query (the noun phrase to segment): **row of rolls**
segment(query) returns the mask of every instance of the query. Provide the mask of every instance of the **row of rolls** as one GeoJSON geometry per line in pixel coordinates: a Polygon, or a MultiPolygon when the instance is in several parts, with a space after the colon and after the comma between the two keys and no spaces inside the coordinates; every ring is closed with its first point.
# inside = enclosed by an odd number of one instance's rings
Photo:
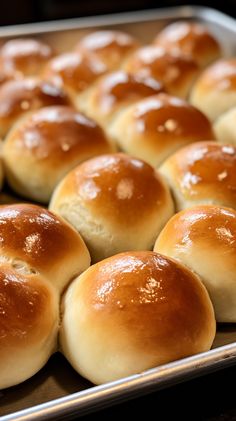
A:
{"type": "Polygon", "coordinates": [[[0,100],[1,180],[26,203],[4,204],[0,208],[0,389],[6,388],[20,383],[34,375],[57,350],[61,351],[78,373],[97,384],[113,381],[182,358],[209,350],[215,337],[217,322],[236,323],[236,58],[223,58],[220,43],[202,24],[187,21],[170,24],[159,33],[150,45],[142,46],[138,40],[126,33],[110,30],[93,32],[80,40],[73,51],[56,56],[49,45],[34,39],[8,40],[0,49],[0,100]]]}

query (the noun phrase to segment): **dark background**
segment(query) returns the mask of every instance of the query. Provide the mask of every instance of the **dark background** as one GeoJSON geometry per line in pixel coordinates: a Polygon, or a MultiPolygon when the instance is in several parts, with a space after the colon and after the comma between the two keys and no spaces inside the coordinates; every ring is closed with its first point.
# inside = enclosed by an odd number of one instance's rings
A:
{"type": "Polygon", "coordinates": [[[0,15],[0,25],[5,25],[41,21],[58,19],[85,16],[110,13],[134,10],[139,10],[151,8],[164,7],[189,4],[197,4],[216,8],[236,17],[236,0],[225,0],[219,1],[215,0],[189,1],[168,0],[164,1],[146,0],[33,0],[6,0],[2,6],[2,11],[0,15]]]}

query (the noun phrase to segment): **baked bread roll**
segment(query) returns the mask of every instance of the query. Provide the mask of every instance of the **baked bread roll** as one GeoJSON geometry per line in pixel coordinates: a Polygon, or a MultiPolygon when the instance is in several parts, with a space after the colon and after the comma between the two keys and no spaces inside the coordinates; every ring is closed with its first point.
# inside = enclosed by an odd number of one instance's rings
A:
{"type": "Polygon", "coordinates": [[[229,145],[221,145],[215,142],[199,142],[187,146],[181,149],[167,159],[159,169],[160,173],[164,176],[172,191],[174,198],[177,210],[181,210],[199,204],[213,204],[236,208],[236,148],[229,145]]]}
{"type": "Polygon", "coordinates": [[[30,111],[38,109],[44,106],[59,105],[68,105],[70,102],[66,94],[59,88],[49,83],[36,79],[30,78],[26,78],[21,80],[14,80],[4,83],[0,88],[0,136],[4,137],[8,131],[19,118],[30,111]]]}
{"type": "Polygon", "coordinates": [[[24,197],[41,202],[48,202],[55,187],[62,178],[73,168],[80,163],[94,156],[112,152],[114,149],[108,140],[103,130],[98,126],[96,122],[86,117],[72,108],[63,106],[52,106],[43,108],[28,115],[17,124],[9,133],[4,142],[2,151],[7,180],[12,189],[24,197]]]}
{"type": "Polygon", "coordinates": [[[176,53],[188,55],[197,62],[200,66],[204,67],[220,57],[221,53],[221,49],[218,41],[210,32],[206,26],[200,23],[183,21],[178,21],[169,25],[159,32],[154,41],[155,44],[162,47],[167,50],[176,53]]]}
{"type": "Polygon", "coordinates": [[[87,249],[80,235],[65,221],[51,212],[39,206],[31,204],[0,205],[1,244],[0,242],[0,263],[9,264],[15,270],[23,274],[33,274],[38,273],[48,280],[60,292],[65,288],[72,279],[86,269],[90,263],[90,257],[87,249]]]}
{"type": "Polygon", "coordinates": [[[15,270],[9,265],[0,264],[0,330],[1,334],[0,339],[0,389],[6,388],[22,382],[32,376],[42,368],[56,348],[58,327],[59,325],[59,294],[48,281],[39,274],[29,273],[26,275],[15,270]]]}
{"type": "Polygon", "coordinates": [[[206,114],[210,120],[214,121],[222,114],[236,105],[236,58],[229,58],[220,60],[205,69],[199,77],[193,87],[190,97],[190,102],[206,114]]]}
{"type": "Polygon", "coordinates": [[[32,205],[17,204],[17,205],[0,206],[1,241],[0,246],[0,381],[0,389],[12,386],[26,380],[42,368],[50,356],[57,349],[57,336],[59,325],[59,298],[62,291],[75,276],[79,274],[89,266],[90,260],[88,251],[82,239],[76,231],[64,221],[45,209],[32,205]]]}
{"type": "Polygon", "coordinates": [[[93,118],[105,127],[113,120],[115,116],[128,106],[143,98],[156,94],[163,91],[163,85],[155,79],[149,78],[143,78],[136,75],[132,75],[126,72],[120,70],[118,71],[112,72],[100,78],[88,92],[86,97],[81,100],[80,108],[88,115],[93,118]]]}
{"type": "Polygon", "coordinates": [[[156,46],[147,46],[137,50],[126,62],[124,65],[124,69],[128,72],[140,75],[144,77],[152,77],[162,82],[168,93],[185,98],[188,94],[199,72],[199,67],[195,61],[193,61],[190,57],[166,51],[164,48],[156,46]]]}
{"type": "Polygon", "coordinates": [[[36,39],[24,38],[20,39],[15,39],[7,41],[2,47],[0,51],[0,65],[8,71],[17,71],[27,76],[32,76],[38,74],[49,59],[52,57],[53,53],[51,47],[47,44],[43,42],[36,39]]]}
{"type": "Polygon", "coordinates": [[[121,251],[151,249],[154,243],[155,238],[174,211],[173,202],[168,189],[156,171],[146,163],[124,154],[111,154],[101,156],[87,161],[70,172],[59,184],[52,197],[50,208],[69,222],[81,233],[89,249],[93,263],[121,251]]]}
{"type": "Polygon", "coordinates": [[[194,273],[198,274],[209,292],[215,311],[217,322],[236,322],[236,275],[235,271],[236,251],[235,245],[236,231],[236,212],[231,209],[219,206],[209,205],[198,205],[178,213],[168,222],[157,239],[154,250],[176,259],[191,269],[194,273]]]}
{"type": "Polygon", "coordinates": [[[63,53],[50,60],[46,66],[42,74],[42,78],[54,84],[67,92],[74,103],[74,104],[79,106],[79,95],[84,91],[100,76],[109,71],[104,63],[93,55],[80,52],[63,53]]]}
{"type": "Polygon", "coordinates": [[[213,127],[214,129],[215,135],[218,141],[222,144],[232,144],[232,145],[236,146],[236,106],[223,114],[216,120],[213,127]]]}
{"type": "Polygon", "coordinates": [[[72,282],[65,295],[62,310],[63,317],[60,334],[60,342],[63,353],[72,365],[80,374],[94,383],[98,384],[116,380],[178,359],[209,350],[212,344],[215,334],[215,320],[211,301],[205,288],[197,276],[179,263],[162,255],[146,251],[122,253],[111,257],[93,266],[72,282]]]}
{"type": "Polygon", "coordinates": [[[138,48],[140,44],[138,40],[129,34],[121,31],[111,30],[99,30],[91,33],[83,37],[78,43],[75,48],[76,51],[83,51],[91,53],[102,61],[106,65],[109,70],[113,70],[118,69],[127,57],[138,48]]]}
{"type": "Polygon", "coordinates": [[[209,121],[200,111],[188,104],[185,100],[161,93],[138,102],[121,113],[113,122],[109,128],[109,134],[121,149],[126,152],[144,160],[154,166],[158,166],[170,155],[178,149],[187,144],[198,141],[214,139],[214,135],[209,121]]]}

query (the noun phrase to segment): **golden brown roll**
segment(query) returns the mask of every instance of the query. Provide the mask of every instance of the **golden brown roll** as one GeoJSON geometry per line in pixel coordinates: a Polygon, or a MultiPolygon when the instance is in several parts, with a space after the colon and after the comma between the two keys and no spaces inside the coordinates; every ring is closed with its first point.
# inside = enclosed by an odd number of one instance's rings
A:
{"type": "Polygon", "coordinates": [[[6,264],[0,264],[0,369],[1,373],[0,380],[0,389],[12,386],[22,382],[32,376],[43,367],[52,353],[56,350],[58,326],[59,326],[59,294],[40,274],[23,274],[6,264]]]}
{"type": "Polygon", "coordinates": [[[71,103],[65,93],[59,88],[47,82],[44,82],[38,79],[28,78],[20,80],[14,80],[4,83],[0,88],[0,136],[4,137],[8,131],[19,118],[30,111],[38,109],[44,106],[59,105],[67,105],[71,103]]]}
{"type": "Polygon", "coordinates": [[[199,77],[193,87],[190,97],[190,102],[205,113],[209,119],[213,121],[225,112],[236,105],[236,58],[229,58],[220,60],[205,69],[199,77]]]}
{"type": "Polygon", "coordinates": [[[78,97],[85,90],[100,76],[104,74],[108,70],[105,64],[95,56],[81,52],[72,52],[70,53],[65,53],[55,57],[49,61],[42,74],[43,79],[47,80],[65,90],[69,94],[75,105],[77,105],[78,97]]]}
{"type": "Polygon", "coordinates": [[[70,172],[59,184],[54,193],[50,204],[50,208],[69,222],[81,233],[89,249],[93,263],[121,251],[151,249],[154,243],[155,238],[174,211],[172,200],[168,189],[156,171],[147,163],[124,154],[112,154],[100,156],[87,161],[70,172]]]}
{"type": "Polygon", "coordinates": [[[8,71],[17,71],[24,74],[26,76],[32,76],[38,74],[42,69],[46,62],[52,57],[53,53],[51,47],[47,44],[43,42],[36,39],[24,38],[20,39],[15,39],[7,41],[2,47],[0,51],[0,64],[8,71]]]}
{"type": "Polygon", "coordinates": [[[149,78],[143,78],[137,75],[132,75],[126,72],[120,70],[118,71],[112,72],[102,77],[96,82],[87,95],[81,102],[80,108],[88,115],[93,118],[101,124],[105,126],[121,111],[126,107],[141,99],[158,93],[164,90],[163,85],[155,79],[149,78]]]}
{"type": "Polygon", "coordinates": [[[90,262],[90,257],[87,249],[80,235],[67,223],[62,219],[51,212],[39,206],[27,204],[0,205],[0,221],[1,231],[0,254],[0,268],[2,264],[11,265],[12,269],[23,275],[29,275],[40,274],[52,284],[54,288],[61,292],[73,278],[79,274],[89,266],[90,262]]]}
{"type": "Polygon", "coordinates": [[[236,212],[232,209],[211,205],[198,205],[180,212],[171,218],[162,231],[157,239],[154,250],[176,259],[191,269],[194,273],[198,274],[209,292],[216,314],[216,320],[219,322],[236,322],[236,274],[235,270],[236,254],[236,212]]]}
{"type": "Polygon", "coordinates": [[[161,173],[165,178],[171,189],[174,197],[177,211],[199,204],[213,204],[227,206],[232,208],[236,208],[236,148],[230,145],[221,145],[215,142],[199,142],[187,146],[181,149],[167,159],[159,169],[161,173]]]}
{"type": "Polygon", "coordinates": [[[122,150],[144,160],[154,166],[158,166],[170,155],[178,149],[187,144],[198,141],[215,139],[209,120],[198,110],[189,104],[184,100],[162,93],[137,102],[115,118],[109,129],[109,134],[122,150]]]}
{"type": "Polygon", "coordinates": [[[80,40],[76,46],[76,51],[83,51],[88,52],[93,54],[101,60],[106,65],[109,70],[114,70],[120,67],[123,61],[133,52],[137,49],[140,45],[139,41],[129,34],[121,31],[111,30],[98,30],[100,31],[95,31],[85,36],[80,40]]]}
{"type": "Polygon", "coordinates": [[[96,384],[112,381],[188,356],[210,350],[215,334],[215,321],[213,309],[208,293],[198,277],[182,265],[175,261],[157,253],[145,251],[121,253],[96,264],[86,271],[72,283],[65,295],[62,311],[63,317],[60,335],[60,341],[63,353],[72,365],[80,374],[96,384]]]}
{"type": "Polygon", "coordinates": [[[147,46],[137,50],[125,63],[124,68],[128,72],[141,75],[144,77],[153,77],[162,82],[168,93],[185,98],[188,94],[199,72],[199,65],[189,57],[166,51],[164,48],[156,46],[147,46]]]}
{"type": "Polygon", "coordinates": [[[9,133],[4,142],[2,151],[7,180],[12,189],[24,197],[46,203],[48,202],[54,189],[59,181],[73,168],[80,163],[94,156],[112,152],[114,149],[108,140],[104,132],[97,123],[72,108],[63,106],[52,106],[43,108],[28,115],[17,124],[9,133]]]}
{"type": "Polygon", "coordinates": [[[161,46],[165,49],[176,53],[189,55],[191,57],[201,66],[206,66],[221,56],[221,49],[218,41],[210,32],[206,26],[200,23],[183,21],[178,21],[170,24],[161,31],[159,32],[154,41],[155,45],[161,46]]]}
{"type": "Polygon", "coordinates": [[[218,141],[222,144],[232,144],[232,145],[236,146],[236,105],[235,107],[226,112],[219,117],[214,124],[213,128],[214,128],[215,135],[218,141]]]}

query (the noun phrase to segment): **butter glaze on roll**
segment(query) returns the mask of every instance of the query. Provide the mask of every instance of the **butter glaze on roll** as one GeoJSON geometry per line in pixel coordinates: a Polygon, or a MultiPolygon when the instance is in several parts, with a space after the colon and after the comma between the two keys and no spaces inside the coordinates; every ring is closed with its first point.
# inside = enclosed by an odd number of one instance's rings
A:
{"type": "Polygon", "coordinates": [[[132,75],[126,72],[120,70],[118,71],[109,73],[98,80],[98,81],[88,93],[86,101],[81,101],[81,109],[88,115],[95,119],[101,124],[105,126],[109,124],[117,114],[128,106],[143,98],[156,94],[164,90],[163,85],[155,79],[149,78],[143,78],[136,75],[132,75]]]}
{"type": "Polygon", "coordinates": [[[45,209],[32,205],[17,204],[17,205],[0,206],[0,299],[0,389],[12,386],[22,382],[32,376],[44,366],[51,354],[57,350],[57,335],[59,327],[59,302],[60,294],[73,278],[89,267],[90,259],[88,251],[82,239],[76,231],[64,221],[45,209]]]}
{"type": "Polygon", "coordinates": [[[5,136],[8,131],[18,119],[30,111],[38,109],[44,106],[59,105],[69,105],[70,102],[66,94],[59,88],[47,82],[45,82],[35,78],[26,78],[21,80],[12,80],[5,83],[0,87],[0,136],[5,136]]]}
{"type": "Polygon", "coordinates": [[[190,102],[205,113],[210,120],[214,121],[222,114],[235,106],[236,106],[236,58],[229,58],[220,60],[214,63],[203,71],[194,85],[190,97],[190,102]]]}
{"type": "Polygon", "coordinates": [[[10,131],[3,144],[3,158],[8,182],[14,191],[23,196],[41,202],[48,202],[54,189],[60,180],[73,168],[80,163],[94,156],[114,151],[113,146],[109,142],[104,132],[97,123],[70,107],[57,106],[43,108],[27,116],[23,119],[10,131]]]}
{"type": "Polygon", "coordinates": [[[174,211],[173,204],[169,191],[159,175],[153,168],[146,163],[124,154],[112,154],[101,156],[87,161],[73,170],[60,182],[53,195],[50,205],[50,209],[59,214],[74,226],[82,235],[89,249],[93,262],[97,261],[121,251],[151,249],[154,243],[155,238],[174,211]]]}
{"type": "Polygon", "coordinates": [[[107,30],[98,30],[100,31],[95,31],[85,36],[80,40],[76,46],[76,51],[83,51],[91,53],[95,56],[99,58],[105,64],[109,70],[114,70],[120,67],[122,63],[131,53],[137,49],[140,45],[139,41],[129,34],[121,31],[107,30]]]}
{"type": "Polygon", "coordinates": [[[213,204],[227,206],[232,208],[236,208],[236,147],[229,145],[221,145],[215,142],[198,142],[181,149],[167,159],[160,168],[160,173],[164,176],[170,187],[174,197],[177,211],[199,204],[213,204]]]}
{"type": "Polygon", "coordinates": [[[236,261],[236,212],[231,209],[219,206],[209,205],[196,206],[185,210],[173,216],[163,229],[156,242],[154,250],[176,259],[183,264],[190,268],[194,273],[198,274],[209,292],[215,311],[217,321],[235,323],[236,321],[236,273],[235,269],[236,261]]]}
{"type": "Polygon", "coordinates": [[[200,111],[183,100],[166,94],[161,93],[138,102],[128,108],[115,119],[109,128],[108,132],[113,139],[122,150],[144,160],[154,166],[158,166],[170,155],[178,149],[187,144],[198,141],[214,139],[214,134],[209,121],[200,111]]]}
{"type": "Polygon", "coordinates": [[[201,66],[206,66],[221,56],[221,49],[217,40],[204,25],[195,22],[179,21],[169,25],[159,32],[154,41],[155,44],[164,48],[169,51],[181,54],[185,54],[191,57],[201,66]]]}
{"type": "Polygon", "coordinates": [[[168,93],[185,98],[188,94],[199,72],[199,67],[196,62],[191,59],[190,57],[172,53],[165,50],[164,48],[156,46],[147,46],[137,50],[126,62],[124,65],[124,69],[128,72],[141,75],[144,77],[153,77],[162,82],[168,93]]]}
{"type": "Polygon", "coordinates": [[[134,374],[178,359],[209,350],[212,344],[215,334],[215,321],[213,309],[208,293],[198,277],[178,262],[156,253],[142,251],[122,253],[111,257],[93,266],[86,271],[71,284],[64,297],[62,311],[63,316],[60,337],[62,351],[74,368],[83,376],[96,384],[104,383],[134,374]]]}
{"type": "Polygon", "coordinates": [[[21,38],[23,39],[15,39],[7,41],[0,50],[0,63],[6,70],[11,71],[17,71],[27,76],[33,76],[39,73],[48,60],[52,57],[53,53],[51,47],[41,41],[34,39],[21,38]]]}
{"type": "Polygon", "coordinates": [[[87,54],[83,52],[72,52],[70,53],[65,53],[58,56],[49,61],[42,74],[42,78],[49,81],[57,86],[64,89],[68,94],[76,105],[78,100],[77,96],[87,89],[97,78],[107,72],[108,70],[106,66],[102,61],[90,54],[87,54]]]}

